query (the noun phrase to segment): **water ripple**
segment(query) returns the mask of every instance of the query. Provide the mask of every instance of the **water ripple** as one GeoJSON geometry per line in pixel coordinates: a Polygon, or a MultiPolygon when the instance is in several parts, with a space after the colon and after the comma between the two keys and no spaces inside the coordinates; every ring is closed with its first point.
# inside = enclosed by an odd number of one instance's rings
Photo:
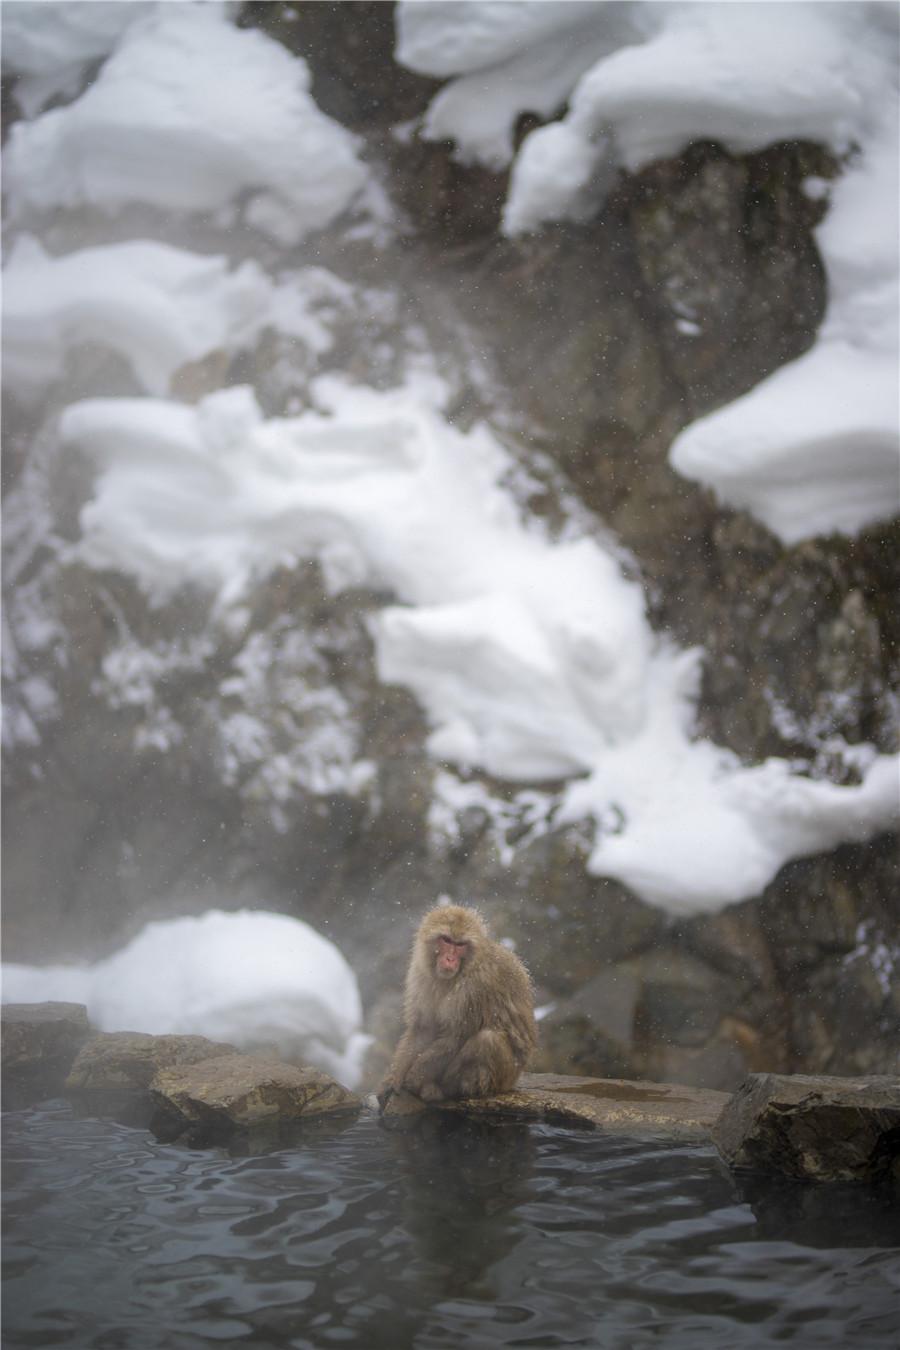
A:
{"type": "Polygon", "coordinates": [[[864,1190],[736,1183],[708,1148],[663,1146],[538,1126],[435,1123],[404,1137],[384,1132],[371,1120],[296,1147],[249,1159],[159,1144],[146,1132],[107,1120],[74,1119],[67,1104],[58,1100],[4,1116],[4,1349],[64,1346],[95,1350],[193,1350],[213,1344],[311,1350],[337,1345],[372,1350],[580,1346],[613,1350],[758,1350],[778,1346],[896,1350],[900,1279],[900,1216],[888,1197],[864,1190]]]}

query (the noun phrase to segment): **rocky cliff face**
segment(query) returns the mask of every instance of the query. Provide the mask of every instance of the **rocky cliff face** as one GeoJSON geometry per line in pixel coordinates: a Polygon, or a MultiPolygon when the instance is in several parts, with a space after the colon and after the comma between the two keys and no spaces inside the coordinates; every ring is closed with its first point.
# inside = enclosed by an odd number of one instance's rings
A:
{"type": "MultiPolygon", "coordinates": [[[[660,1078],[730,1089],[749,1071],[895,1072],[900,1016],[897,840],[886,838],[787,865],[762,895],[714,915],[677,921],[584,867],[589,842],[580,826],[536,831],[520,794],[485,777],[491,811],[477,797],[441,824],[433,806],[441,768],[427,753],[425,715],[411,694],[378,681],[368,618],[384,597],[363,587],[327,594],[317,563],[286,566],[256,586],[239,619],[226,620],[195,590],[156,607],[122,574],[90,569],[66,555],[87,490],[84,467],[51,451],[45,430],[8,396],[9,600],[11,717],[4,818],[6,957],[25,960],[93,956],[112,950],[153,916],[256,903],[301,915],[337,941],[357,970],[373,1021],[389,1040],[412,919],[440,893],[479,902],[528,961],[546,1006],[539,1069],[660,1078]]],[[[706,649],[698,729],[749,763],[774,754],[847,782],[836,741],[896,748],[898,522],[786,548],[749,516],[727,510],[672,470],[665,456],[675,432],[698,415],[732,399],[810,345],[825,306],[825,279],[811,232],[824,207],[801,191],[803,179],[839,171],[821,146],[793,143],[740,157],[707,143],[617,182],[598,218],[510,243],[496,233],[505,175],[456,163],[450,146],[396,138],[391,129],[422,111],[436,84],[394,66],[390,5],[246,5],[241,22],[262,27],[308,60],[318,106],[365,138],[365,154],[408,222],[376,259],[360,250],[353,265],[370,306],[336,321],[331,359],[376,386],[389,385],[400,350],[425,341],[454,374],[460,425],[489,412],[519,445],[523,499],[553,525],[575,511],[613,532],[626,567],[643,582],[655,631],[706,649]],[[685,306],[703,321],[693,336],[674,322],[685,306]],[[404,321],[376,298],[388,277],[404,321]]],[[[250,378],[267,410],[282,413],[292,398],[291,354],[268,339],[224,369],[206,366],[181,375],[188,394],[250,378]]],[[[83,353],[79,394],[110,385],[83,353]]],[[[322,263],[347,244],[324,236],[316,245],[322,263]]]]}

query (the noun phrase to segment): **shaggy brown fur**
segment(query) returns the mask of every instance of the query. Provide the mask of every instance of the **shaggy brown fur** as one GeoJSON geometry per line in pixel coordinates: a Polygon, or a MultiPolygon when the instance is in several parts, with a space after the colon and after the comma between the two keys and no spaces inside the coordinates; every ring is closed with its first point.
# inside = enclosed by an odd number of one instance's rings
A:
{"type": "Polygon", "coordinates": [[[405,987],[405,1029],[378,1097],[383,1107],[392,1091],[406,1089],[428,1102],[503,1092],[513,1088],[537,1041],[530,978],[518,957],[490,938],[481,916],[472,908],[444,905],[429,912],[421,922],[412,951],[405,987]]]}

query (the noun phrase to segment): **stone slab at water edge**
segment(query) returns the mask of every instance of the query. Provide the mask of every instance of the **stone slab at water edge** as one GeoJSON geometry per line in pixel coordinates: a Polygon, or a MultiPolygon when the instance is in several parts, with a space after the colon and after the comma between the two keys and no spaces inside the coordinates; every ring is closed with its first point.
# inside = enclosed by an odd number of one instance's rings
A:
{"type": "Polygon", "coordinates": [[[237,1053],[237,1048],[230,1044],[192,1035],[153,1035],[145,1033],[123,1031],[95,1034],[79,1052],[65,1082],[66,1092],[119,1092],[130,1089],[147,1089],[160,1070],[237,1053]]]}
{"type": "Polygon", "coordinates": [[[824,1076],[753,1074],[730,1099],[713,1130],[713,1138],[726,1161],[733,1167],[781,1172],[789,1176],[812,1180],[871,1181],[891,1174],[900,1183],[900,1077],[841,1078],[824,1076]]]}
{"type": "MultiPolygon", "coordinates": [[[[386,1125],[400,1130],[436,1113],[548,1123],[641,1138],[715,1143],[729,1166],[809,1180],[876,1181],[889,1177],[900,1185],[900,1078],[752,1074],[735,1094],[675,1084],[543,1073],[522,1075],[513,1092],[428,1106],[406,1092],[391,1095],[382,1114],[386,1125]]],[[[153,1108],[152,1131],[167,1141],[186,1136],[195,1147],[237,1135],[259,1139],[313,1121],[347,1120],[364,1108],[360,1098],[319,1069],[287,1063],[273,1057],[237,1053],[232,1047],[200,1037],[128,1033],[92,1033],[82,1004],[7,1004],[1,1008],[5,1105],[8,1109],[63,1093],[83,1102],[89,1095],[94,1110],[106,1115],[116,1095],[153,1108]]]]}
{"type": "Polygon", "coordinates": [[[255,1131],[263,1127],[289,1124],[312,1117],[356,1114],[362,1107],[361,1099],[319,1069],[291,1065],[278,1060],[236,1053],[161,1070],[150,1084],[150,1094],[161,1119],[154,1121],[154,1130],[174,1137],[186,1131],[204,1140],[222,1137],[239,1130],[255,1131]]]}
{"type": "MultiPolygon", "coordinates": [[[[438,1103],[437,1110],[476,1116],[500,1117],[602,1129],[612,1133],[643,1136],[661,1136],[671,1140],[709,1140],[713,1126],[730,1100],[729,1094],[707,1089],[649,1082],[549,1074],[523,1074],[513,1091],[488,1097],[438,1103]]],[[[405,1092],[391,1096],[384,1113],[387,1121],[411,1118],[426,1109],[420,1100],[405,1092]]]]}
{"type": "Polygon", "coordinates": [[[21,1070],[30,1070],[42,1064],[53,1066],[70,1063],[81,1046],[91,1033],[85,1006],[77,1003],[48,1002],[35,1004],[4,1004],[0,1021],[0,1040],[4,1075],[21,1070]]]}
{"type": "Polygon", "coordinates": [[[92,1034],[85,1005],[61,1002],[28,1004],[4,1004],[0,1016],[0,1056],[4,1101],[7,1107],[14,1105],[21,1096],[31,1096],[40,1091],[51,1093],[60,1086],[78,1052],[92,1034]]]}

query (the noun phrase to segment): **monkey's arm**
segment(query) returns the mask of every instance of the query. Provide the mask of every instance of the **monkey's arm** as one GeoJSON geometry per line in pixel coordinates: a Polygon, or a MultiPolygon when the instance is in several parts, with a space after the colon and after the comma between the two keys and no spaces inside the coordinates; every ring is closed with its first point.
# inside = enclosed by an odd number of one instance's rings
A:
{"type": "Polygon", "coordinates": [[[429,1087],[435,1086],[442,1071],[459,1046],[458,1036],[435,1037],[427,1028],[416,1025],[405,1032],[397,1046],[392,1063],[377,1095],[380,1104],[384,1107],[392,1092],[405,1089],[425,1098],[435,1100],[444,1094],[429,1093],[429,1087]]]}
{"type": "Polygon", "coordinates": [[[445,1095],[440,1089],[440,1080],[448,1064],[459,1048],[459,1038],[454,1035],[445,1035],[432,1040],[415,1057],[403,1076],[401,1085],[426,1100],[440,1100],[445,1095]]]}
{"type": "Polygon", "coordinates": [[[448,1063],[441,1077],[440,1086],[445,1096],[457,1098],[473,1096],[485,1096],[510,1090],[517,1081],[521,1068],[507,1034],[503,1030],[483,1028],[465,1041],[448,1063]]]}

